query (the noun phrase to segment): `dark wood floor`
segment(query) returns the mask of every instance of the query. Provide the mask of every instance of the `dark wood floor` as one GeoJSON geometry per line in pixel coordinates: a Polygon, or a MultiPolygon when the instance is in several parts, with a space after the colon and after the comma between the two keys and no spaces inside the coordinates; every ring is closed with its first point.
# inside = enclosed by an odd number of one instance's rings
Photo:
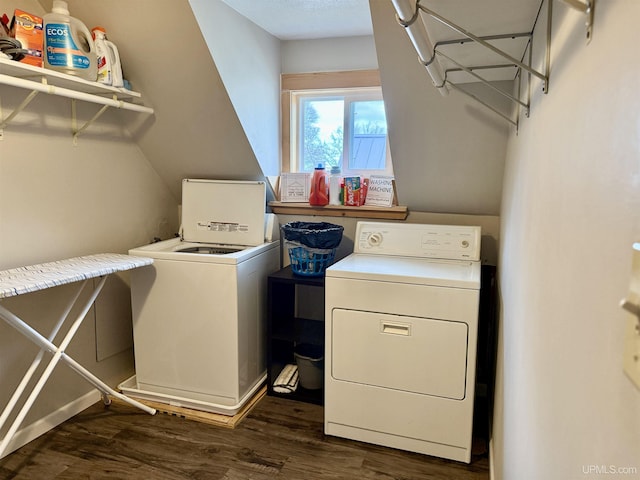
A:
{"type": "Polygon", "coordinates": [[[485,480],[489,478],[487,454],[475,456],[470,465],[323,435],[323,407],[284,399],[265,397],[235,429],[222,428],[164,414],[151,416],[126,405],[114,402],[109,408],[98,403],[45,435],[37,439],[0,461],[0,479],[31,480],[129,479],[162,480],[194,479],[199,480],[281,479],[294,480],[417,480],[426,479],[485,480]]]}

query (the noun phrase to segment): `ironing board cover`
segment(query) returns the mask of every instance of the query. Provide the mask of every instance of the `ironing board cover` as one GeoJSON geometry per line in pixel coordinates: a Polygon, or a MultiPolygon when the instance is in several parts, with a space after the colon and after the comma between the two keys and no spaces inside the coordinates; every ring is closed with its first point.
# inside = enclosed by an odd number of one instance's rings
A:
{"type": "Polygon", "coordinates": [[[37,291],[61,285],[132,269],[152,264],[154,259],[143,257],[138,257],[121,254],[104,253],[73,258],[0,271],[0,299],[37,291]]]}

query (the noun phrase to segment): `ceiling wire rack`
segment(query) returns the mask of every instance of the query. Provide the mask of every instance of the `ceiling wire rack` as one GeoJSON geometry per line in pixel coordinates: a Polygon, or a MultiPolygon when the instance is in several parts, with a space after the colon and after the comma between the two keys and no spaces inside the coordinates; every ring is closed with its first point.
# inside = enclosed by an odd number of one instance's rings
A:
{"type": "MultiPolygon", "coordinates": [[[[552,15],[553,0],[547,0],[547,22],[544,67],[542,72],[532,67],[532,54],[533,32],[508,33],[488,36],[477,36],[448,19],[421,4],[420,0],[416,0],[414,9],[409,0],[391,0],[396,10],[396,20],[405,30],[418,54],[420,63],[426,68],[432,79],[435,86],[442,95],[447,95],[449,87],[470,97],[518,128],[521,107],[528,118],[530,112],[531,84],[532,76],[542,81],[542,91],[548,94],[552,15]],[[442,51],[442,47],[457,44],[462,45],[473,42],[503,58],[506,63],[467,66],[456,60],[442,51]],[[450,79],[450,73],[464,72],[516,105],[515,114],[510,115],[502,111],[450,79]],[[515,73],[512,78],[517,81],[515,94],[503,90],[477,72],[498,69],[515,68],[515,73]],[[462,38],[431,43],[425,22],[419,13],[423,13],[463,36],[462,38]],[[520,59],[512,56],[489,42],[498,40],[524,38],[528,41],[520,59]],[[439,57],[456,66],[443,71],[441,64],[437,61],[439,57]],[[523,99],[522,84],[524,71],[527,75],[527,89],[523,99]]],[[[587,43],[591,40],[593,24],[594,0],[561,0],[570,7],[586,14],[587,43]]]]}

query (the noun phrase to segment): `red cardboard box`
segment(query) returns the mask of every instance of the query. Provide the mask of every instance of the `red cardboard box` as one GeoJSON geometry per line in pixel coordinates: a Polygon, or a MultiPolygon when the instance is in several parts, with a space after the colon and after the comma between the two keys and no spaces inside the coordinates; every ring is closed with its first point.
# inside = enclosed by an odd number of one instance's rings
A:
{"type": "Polygon", "coordinates": [[[44,41],[43,34],[43,20],[42,18],[16,8],[11,24],[11,35],[22,43],[22,48],[26,50],[25,56],[20,62],[40,67],[43,67],[43,45],[44,41]]]}
{"type": "Polygon", "coordinates": [[[345,189],[344,194],[344,206],[361,206],[361,184],[360,177],[345,177],[344,180],[345,189]]]}

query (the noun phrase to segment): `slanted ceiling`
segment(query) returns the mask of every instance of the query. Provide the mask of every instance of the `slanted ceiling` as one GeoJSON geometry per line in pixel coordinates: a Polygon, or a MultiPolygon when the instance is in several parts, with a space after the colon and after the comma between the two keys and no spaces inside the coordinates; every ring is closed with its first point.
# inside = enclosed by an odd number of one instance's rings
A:
{"type": "Polygon", "coordinates": [[[270,0],[266,1],[246,0],[221,0],[232,8],[281,40],[302,40],[372,35],[371,19],[369,13],[367,0],[270,0]]]}
{"type": "MultiPolygon", "coordinates": [[[[225,84],[199,27],[206,19],[196,19],[188,0],[102,0],[98,1],[68,0],[71,14],[81,19],[90,27],[102,24],[120,49],[126,75],[156,113],[150,117],[123,112],[122,117],[143,152],[179,201],[181,179],[187,177],[234,179],[264,179],[264,174],[229,94],[230,86],[225,84]]],[[[405,32],[396,22],[395,11],[390,0],[369,0],[389,125],[389,137],[400,201],[412,210],[457,213],[498,214],[508,127],[492,113],[455,93],[443,99],[433,87],[428,75],[420,64],[405,32]]],[[[475,28],[468,19],[483,25],[474,32],[480,35],[531,29],[537,12],[538,0],[490,0],[483,2],[464,0],[428,0],[426,4],[468,28],[475,28]],[[505,23],[504,29],[500,18],[507,13],[516,16],[505,23]]],[[[435,27],[433,40],[457,38],[457,34],[435,27]]],[[[50,12],[52,0],[40,0],[45,10],[50,12]]],[[[237,62],[246,61],[246,53],[239,48],[237,62]]],[[[251,120],[256,124],[265,123],[262,113],[251,120]]],[[[277,158],[276,145],[267,155],[277,158]]],[[[273,121],[277,123],[278,113],[274,106],[273,121]]],[[[231,41],[225,48],[232,49],[237,46],[231,41]]]]}
{"type": "MultiPolygon", "coordinates": [[[[499,215],[506,145],[509,132],[508,125],[499,117],[460,93],[454,92],[444,98],[432,84],[431,77],[419,62],[417,55],[404,29],[398,25],[394,8],[390,1],[369,0],[388,123],[390,147],[400,202],[407,205],[413,210],[437,212],[499,215]]],[[[504,88],[511,88],[511,82],[504,88]]]]}
{"type": "MultiPolygon", "coordinates": [[[[131,82],[133,89],[141,92],[145,101],[156,110],[152,117],[122,112],[122,117],[145,155],[178,200],[181,198],[181,178],[207,178],[260,180],[264,176],[232,104],[187,0],[102,0],[98,1],[68,0],[70,14],[81,19],[90,28],[97,25],[104,26],[110,39],[116,43],[121,54],[125,75],[131,82]]],[[[52,0],[40,0],[46,12],[51,10],[52,0]]]]}

